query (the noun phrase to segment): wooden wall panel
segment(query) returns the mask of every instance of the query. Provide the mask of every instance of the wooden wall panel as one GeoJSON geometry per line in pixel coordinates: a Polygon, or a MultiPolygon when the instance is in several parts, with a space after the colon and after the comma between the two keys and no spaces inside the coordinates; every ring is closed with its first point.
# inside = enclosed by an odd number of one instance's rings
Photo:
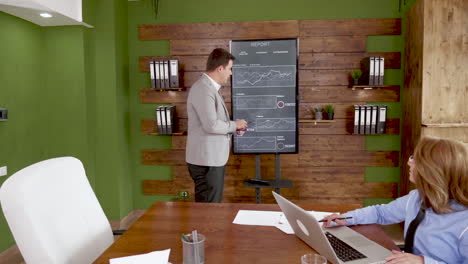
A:
{"type": "MultiPolygon", "coordinates": [[[[204,72],[185,72],[183,76],[183,86],[189,88],[187,87],[191,87],[200,77],[203,73],[204,72]]],[[[229,82],[225,84],[224,83],[223,88],[227,88],[230,89],[230,82],[229,82]]]]}
{"type": "Polygon", "coordinates": [[[176,24],[145,24],[139,25],[139,40],[164,40],[183,39],[187,40],[194,39],[260,39],[291,38],[299,36],[298,27],[298,20],[290,20],[288,21],[266,21],[244,22],[226,22],[204,23],[176,24]]]}
{"type": "Polygon", "coordinates": [[[329,167],[333,166],[340,167],[358,166],[385,167],[394,167],[398,166],[399,156],[399,151],[302,151],[299,155],[299,167],[329,167]]]}
{"type": "Polygon", "coordinates": [[[302,86],[331,86],[348,85],[352,82],[350,82],[349,70],[299,70],[299,84],[302,88],[302,86]]]}
{"type": "MultiPolygon", "coordinates": [[[[369,90],[359,89],[353,90],[347,86],[304,86],[299,88],[299,100],[302,102],[307,102],[314,103],[319,106],[332,102],[350,103],[361,102],[400,102],[400,89],[398,85],[389,87],[379,88],[369,90]]],[[[161,91],[149,88],[141,88],[140,93],[141,103],[185,103],[189,91],[161,91]]],[[[222,88],[220,91],[226,102],[231,102],[231,96],[230,89],[226,88],[222,88]]]]}
{"type": "MultiPolygon", "coordinates": [[[[348,86],[351,82],[349,74],[349,70],[299,70],[299,86],[348,86]]],[[[183,75],[183,87],[191,87],[199,78],[202,74],[202,72],[185,72],[183,75]]],[[[230,87],[230,82],[222,86],[225,87],[230,87]]]]}
{"type": "Polygon", "coordinates": [[[422,103],[422,124],[464,123],[468,125],[468,75],[466,66],[468,61],[468,27],[466,23],[468,20],[468,1],[464,0],[448,0],[436,1],[433,0],[429,1],[424,1],[424,21],[423,63],[422,78],[423,82],[422,103]]]}
{"type": "MultiPolygon", "coordinates": [[[[187,107],[186,103],[176,103],[172,105],[174,105],[176,106],[177,116],[179,118],[184,119],[188,118],[187,107]]],[[[225,103],[225,104],[230,113],[231,118],[232,118],[232,114],[230,110],[231,108],[231,103],[227,102],[227,99],[225,103]]]]}
{"type": "MultiPolygon", "coordinates": [[[[188,89],[180,92],[162,92],[147,88],[140,88],[141,103],[158,104],[171,104],[177,107],[179,130],[187,130],[186,103],[189,87],[197,80],[204,70],[207,55],[216,47],[229,49],[229,39],[266,39],[296,37],[300,36],[299,87],[299,118],[309,120],[313,117],[309,109],[331,103],[336,107],[334,123],[299,123],[299,154],[281,155],[281,177],[293,181],[294,188],[282,189],[281,193],[293,201],[330,204],[342,203],[343,196],[348,202],[361,203],[366,197],[385,198],[396,198],[398,183],[365,182],[365,166],[392,167],[398,166],[399,155],[398,151],[365,151],[365,137],[353,135],[353,104],[364,104],[368,102],[399,102],[401,88],[397,85],[371,90],[351,89],[349,71],[359,67],[362,59],[373,55],[385,57],[386,69],[399,69],[401,64],[400,52],[366,53],[366,40],[368,35],[388,35],[401,34],[400,19],[353,19],[347,20],[267,21],[259,22],[174,24],[162,25],[140,25],[139,36],[141,40],[170,40],[170,57],[141,56],[139,60],[140,72],[148,72],[149,60],[178,59],[181,67],[182,86],[188,89]]],[[[146,165],[164,165],[173,167],[173,180],[143,180],[142,185],[143,193],[147,195],[167,194],[175,195],[182,190],[189,191],[192,201],[194,188],[185,163],[185,152],[186,136],[172,136],[172,150],[141,150],[142,163],[146,165]]],[[[255,202],[255,189],[243,187],[245,179],[255,177],[255,154],[231,155],[226,168],[224,202],[255,202]]],[[[261,173],[263,178],[274,178],[275,156],[271,154],[261,155],[261,173]]],[[[156,135],[156,124],[154,120],[148,119],[141,122],[142,135],[156,135]]],[[[399,119],[387,119],[386,134],[399,134],[399,119]]],[[[274,203],[270,187],[261,190],[262,202],[274,203]]],[[[230,83],[222,91],[229,110],[231,101],[230,83]]]]}
{"type": "Polygon", "coordinates": [[[332,102],[350,103],[359,102],[400,102],[400,87],[396,84],[395,86],[368,90],[358,89],[353,90],[347,86],[306,86],[300,87],[299,97],[301,102],[308,102],[315,103],[318,105],[323,105],[332,102]]]}
{"type": "Polygon", "coordinates": [[[170,54],[175,55],[204,55],[208,56],[214,48],[223,48],[229,51],[229,45],[230,39],[198,39],[180,40],[174,39],[170,41],[170,54]]]}
{"type": "MultiPolygon", "coordinates": [[[[354,118],[354,108],[353,104],[348,104],[350,103],[342,104],[340,103],[328,102],[333,104],[335,108],[335,116],[334,114],[335,119],[350,118],[354,118]]],[[[299,118],[302,119],[313,119],[312,113],[312,109],[315,107],[319,107],[320,108],[324,106],[324,104],[310,103],[300,101],[299,104],[299,118]]],[[[354,104],[365,104],[363,103],[355,102],[354,104]]]]}
{"type": "MultiPolygon", "coordinates": [[[[170,165],[168,166],[186,165],[185,158],[185,150],[175,150],[143,150],[141,154],[142,154],[142,164],[147,165],[170,165]]],[[[227,165],[241,167],[245,166],[250,167],[248,166],[255,167],[255,156],[250,154],[242,154],[240,155],[230,155],[227,165]]],[[[289,155],[281,155],[281,163],[285,165],[283,166],[298,167],[298,154],[291,154],[289,155]]],[[[273,166],[276,157],[272,154],[266,154],[261,156],[261,162],[266,165],[273,166]]]]}
{"type": "MultiPolygon", "coordinates": [[[[141,130],[143,135],[157,135],[158,133],[155,119],[143,119],[145,120],[141,120],[141,130]]],[[[180,132],[187,131],[187,119],[178,118],[177,120],[178,124],[178,128],[176,132],[180,132]]]]}
{"type": "Polygon", "coordinates": [[[300,53],[308,53],[331,52],[366,52],[366,36],[329,36],[325,37],[300,37],[299,49],[300,53]]]}
{"type": "MultiPolygon", "coordinates": [[[[366,198],[370,197],[377,198],[392,198],[396,197],[398,184],[394,183],[382,183],[378,182],[360,183],[338,183],[334,182],[324,183],[313,183],[297,181],[299,187],[291,189],[283,189],[282,193],[293,199],[302,201],[307,200],[323,199],[325,197],[329,199],[350,198],[366,198]]],[[[143,193],[149,195],[154,194],[177,195],[179,191],[184,190],[189,191],[189,196],[193,196],[193,184],[190,179],[185,179],[181,181],[145,180],[143,182],[143,193]]],[[[229,175],[226,175],[225,184],[226,185],[225,192],[232,194],[224,196],[223,202],[254,202],[254,197],[252,197],[253,189],[243,187],[243,180],[229,181],[229,175]]],[[[264,191],[268,189],[266,187],[264,191]]]]}
{"type": "Polygon", "coordinates": [[[404,82],[404,86],[402,90],[404,100],[402,104],[403,115],[402,132],[402,140],[401,157],[402,161],[400,169],[400,193],[405,196],[411,188],[409,177],[409,167],[406,162],[413,153],[415,146],[419,139],[421,131],[421,104],[423,60],[423,36],[424,28],[423,19],[424,15],[423,8],[423,2],[417,0],[407,12],[406,17],[405,49],[404,82]]]}
{"type": "Polygon", "coordinates": [[[443,138],[447,138],[457,140],[463,142],[468,143],[468,125],[465,127],[423,127],[421,133],[422,136],[431,136],[443,138]]]}
{"type": "MultiPolygon", "coordinates": [[[[315,70],[326,69],[330,69],[334,70],[345,69],[349,70],[361,67],[361,61],[365,58],[371,56],[383,56],[385,59],[385,69],[399,69],[401,64],[401,57],[399,52],[366,53],[303,53],[299,58],[299,69],[311,69],[315,70]]],[[[153,60],[159,60],[178,59],[181,72],[193,71],[204,72],[208,55],[202,56],[139,56],[139,64],[140,72],[149,72],[149,62],[153,60]]]]}
{"type": "Polygon", "coordinates": [[[365,36],[370,35],[401,35],[401,18],[390,18],[388,19],[347,19],[325,20],[303,20],[299,22],[300,37],[323,36],[354,36],[361,35],[365,36]]]}
{"type": "MultiPolygon", "coordinates": [[[[146,88],[141,88],[140,93],[141,103],[150,103],[157,104],[155,103],[163,104],[186,103],[189,88],[187,91],[161,91],[156,89],[146,88]]],[[[220,88],[220,92],[224,99],[227,103],[231,102],[231,96],[230,89],[224,88],[220,88]]],[[[378,101],[377,99],[373,101],[378,101]]]]}
{"type": "Polygon", "coordinates": [[[155,134],[157,133],[157,129],[156,120],[154,119],[143,119],[145,120],[141,120],[141,130],[143,135],[155,134]]]}
{"type": "Polygon", "coordinates": [[[361,150],[365,148],[365,137],[360,137],[358,136],[352,137],[345,135],[299,135],[299,148],[300,152],[307,151],[335,150],[361,150]]]}
{"type": "Polygon", "coordinates": [[[160,60],[179,59],[179,70],[181,74],[188,71],[193,71],[204,72],[206,69],[206,63],[208,56],[204,56],[139,56],[139,66],[140,72],[149,72],[149,62],[153,60],[162,61],[160,60]]]}
{"type": "Polygon", "coordinates": [[[401,66],[401,56],[399,52],[384,52],[380,53],[304,53],[300,55],[299,60],[299,69],[303,70],[306,69],[318,70],[325,69],[337,70],[344,69],[353,70],[351,69],[361,68],[362,60],[367,57],[374,56],[383,56],[384,58],[385,69],[399,69],[401,66]]]}
{"type": "Polygon", "coordinates": [[[345,183],[347,184],[340,183],[331,182],[327,183],[310,183],[301,185],[299,193],[298,191],[298,196],[303,199],[313,198],[328,197],[341,197],[346,198],[350,197],[359,198],[374,198],[378,197],[383,198],[393,198],[397,196],[397,189],[398,185],[395,183],[367,182],[365,183],[345,183]]]}
{"type": "MultiPolygon", "coordinates": [[[[329,37],[320,37],[300,38],[299,51],[301,53],[324,52],[365,52],[366,48],[366,36],[331,36],[329,37]]],[[[170,52],[173,56],[186,55],[208,55],[214,48],[223,48],[229,51],[229,45],[230,39],[201,39],[179,40],[175,39],[170,41],[170,52]]]]}
{"type": "MultiPolygon", "coordinates": [[[[302,86],[348,86],[351,82],[349,74],[349,70],[299,70],[299,85],[302,86]]],[[[183,75],[183,87],[191,87],[196,80],[202,75],[202,72],[185,72],[183,75]]],[[[223,86],[226,87],[230,87],[230,82],[223,86]]]]}
{"type": "MultiPolygon", "coordinates": [[[[286,168],[282,169],[283,175],[289,175],[286,177],[296,183],[294,188],[281,190],[283,194],[297,201],[312,200],[327,203],[341,198],[360,199],[367,197],[378,197],[389,198],[396,197],[397,188],[397,184],[393,183],[363,183],[364,173],[364,169],[355,167],[343,168],[318,167],[316,168],[286,168]]],[[[248,168],[244,167],[240,169],[232,166],[227,166],[225,181],[226,188],[225,192],[229,194],[224,196],[223,202],[255,202],[252,196],[254,193],[254,189],[243,187],[243,181],[254,176],[254,167],[248,168]]],[[[143,190],[144,194],[161,194],[176,195],[179,191],[184,190],[189,191],[191,197],[193,194],[193,183],[190,177],[186,166],[173,166],[173,180],[169,181],[151,180],[147,180],[143,181],[143,190]]],[[[262,198],[267,201],[271,198],[271,188],[262,190],[262,198]]],[[[263,169],[269,169],[271,175],[274,173],[272,168],[261,167],[263,169]]],[[[265,178],[272,178],[272,176],[267,176],[265,178]]]]}
{"type": "MultiPolygon", "coordinates": [[[[333,122],[327,123],[299,123],[299,135],[341,135],[356,136],[352,134],[354,130],[352,119],[337,119],[333,122]]],[[[141,130],[143,135],[152,135],[157,133],[156,123],[154,119],[145,119],[141,121],[141,130]]],[[[387,119],[386,126],[386,135],[398,135],[400,132],[400,119],[387,119]]],[[[178,121],[179,131],[187,131],[187,119],[179,118],[178,121]]],[[[357,136],[365,136],[363,135],[356,135],[357,136]]]]}
{"type": "Polygon", "coordinates": [[[188,94],[188,91],[160,91],[155,89],[147,88],[142,88],[141,87],[140,92],[141,103],[158,103],[163,104],[182,103],[186,103],[187,98],[188,94]]]}
{"type": "MultiPolygon", "coordinates": [[[[305,135],[320,135],[324,134],[339,135],[351,135],[354,130],[353,123],[353,119],[336,119],[335,122],[327,123],[299,123],[299,133],[305,135]]],[[[385,134],[390,135],[398,135],[400,130],[399,125],[400,119],[387,119],[386,126],[386,130],[385,134]]],[[[352,135],[355,136],[366,136],[364,135],[352,135]]]]}
{"type": "MultiPolygon", "coordinates": [[[[299,140],[300,144],[299,148],[301,152],[305,150],[312,150],[310,151],[319,150],[361,150],[365,148],[365,137],[360,137],[358,136],[352,137],[345,135],[299,135],[299,140]]],[[[178,136],[172,138],[172,149],[184,150],[186,142],[186,136],[178,136]]]]}
{"type": "MultiPolygon", "coordinates": [[[[299,154],[282,155],[281,160],[282,166],[287,167],[339,167],[362,166],[387,167],[393,167],[398,166],[398,151],[392,151],[328,151],[324,150],[322,151],[303,151],[299,154]]],[[[142,160],[144,165],[170,165],[172,166],[185,164],[185,150],[142,150],[142,160]]],[[[236,166],[255,166],[255,160],[254,155],[247,154],[243,155],[231,155],[227,165],[236,166]]],[[[262,162],[273,165],[274,163],[274,155],[262,155],[262,162]]]]}

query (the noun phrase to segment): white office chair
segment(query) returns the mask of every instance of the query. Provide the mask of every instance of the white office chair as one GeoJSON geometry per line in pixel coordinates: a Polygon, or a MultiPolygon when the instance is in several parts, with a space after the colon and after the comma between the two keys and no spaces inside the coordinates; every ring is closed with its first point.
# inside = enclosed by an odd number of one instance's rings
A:
{"type": "Polygon", "coordinates": [[[71,157],[61,157],[47,160],[31,165],[15,173],[4,182],[0,189],[0,201],[7,222],[25,261],[30,264],[55,264],[75,263],[79,264],[90,263],[96,259],[99,255],[113,243],[113,234],[109,223],[89,183],[82,164],[78,159],[71,157]]]}

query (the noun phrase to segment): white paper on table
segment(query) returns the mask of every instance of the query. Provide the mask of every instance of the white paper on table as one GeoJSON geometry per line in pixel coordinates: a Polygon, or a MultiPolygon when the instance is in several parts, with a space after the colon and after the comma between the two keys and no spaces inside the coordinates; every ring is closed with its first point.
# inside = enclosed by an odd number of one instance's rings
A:
{"type": "MultiPolygon", "coordinates": [[[[278,222],[275,226],[277,228],[287,234],[294,234],[294,232],[286,217],[281,212],[280,218],[278,222]]],[[[309,213],[310,214],[318,221],[331,214],[333,213],[331,212],[326,212],[312,211],[308,211],[309,213]]],[[[322,228],[323,224],[321,222],[319,223],[322,228]]],[[[332,224],[331,227],[333,224],[332,222],[332,224]]]]}
{"type": "MultiPolygon", "coordinates": [[[[279,211],[267,211],[245,210],[239,210],[233,222],[235,224],[247,225],[270,226],[274,226],[282,231],[287,234],[295,234],[292,228],[283,213],[279,211]]],[[[315,219],[320,220],[329,215],[333,212],[308,211],[315,219]]],[[[320,223],[321,227],[324,223],[320,223]]]]}
{"type": "Polygon", "coordinates": [[[129,256],[117,258],[110,259],[110,264],[168,264],[169,255],[170,253],[170,249],[165,249],[167,250],[155,251],[144,254],[129,256]]]}
{"type": "Polygon", "coordinates": [[[239,210],[233,222],[235,224],[247,225],[270,226],[276,226],[279,222],[280,217],[283,212],[275,211],[266,211],[244,210],[239,210]]]}

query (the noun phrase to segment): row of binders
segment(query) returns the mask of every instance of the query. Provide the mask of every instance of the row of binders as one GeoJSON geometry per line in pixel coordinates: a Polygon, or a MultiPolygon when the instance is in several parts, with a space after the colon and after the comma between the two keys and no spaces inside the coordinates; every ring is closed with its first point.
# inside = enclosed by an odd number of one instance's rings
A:
{"type": "Polygon", "coordinates": [[[179,64],[178,60],[174,59],[175,60],[150,61],[150,65],[151,87],[154,88],[179,88],[179,64]]]}
{"type": "Polygon", "coordinates": [[[161,134],[165,135],[174,133],[176,130],[175,124],[176,126],[175,117],[175,106],[158,106],[156,109],[156,117],[158,133],[161,134]]]}
{"type": "Polygon", "coordinates": [[[372,56],[374,57],[369,57],[369,61],[368,65],[369,69],[369,85],[383,85],[384,83],[384,57],[380,56],[372,56]]]}
{"type": "Polygon", "coordinates": [[[370,105],[354,105],[354,134],[385,134],[386,118],[387,106],[383,105],[384,106],[370,105]]]}

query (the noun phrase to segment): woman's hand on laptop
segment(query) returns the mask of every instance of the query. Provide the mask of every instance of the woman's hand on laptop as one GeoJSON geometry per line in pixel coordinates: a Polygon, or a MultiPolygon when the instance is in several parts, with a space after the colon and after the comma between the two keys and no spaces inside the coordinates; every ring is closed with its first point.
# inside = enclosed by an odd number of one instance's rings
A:
{"type": "Polygon", "coordinates": [[[346,219],[342,219],[342,218],[346,218],[342,215],[334,213],[323,218],[320,222],[324,221],[324,227],[329,228],[327,227],[332,227],[338,225],[342,226],[347,224],[346,219]]]}
{"type": "Polygon", "coordinates": [[[423,264],[424,262],[424,257],[415,255],[408,253],[403,252],[394,250],[392,250],[392,255],[384,259],[388,262],[385,263],[402,263],[419,264],[423,264]]]}

